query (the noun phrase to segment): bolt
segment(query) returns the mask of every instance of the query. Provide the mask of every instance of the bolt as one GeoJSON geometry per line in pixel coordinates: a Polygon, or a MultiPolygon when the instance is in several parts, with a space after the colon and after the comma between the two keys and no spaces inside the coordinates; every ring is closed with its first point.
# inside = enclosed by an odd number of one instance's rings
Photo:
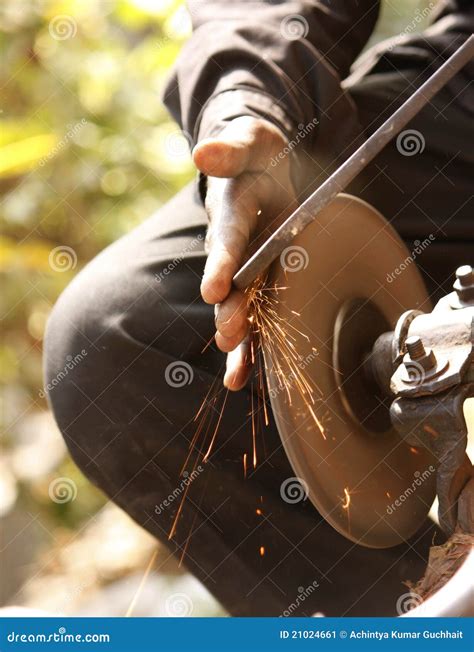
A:
{"type": "Polygon", "coordinates": [[[463,265],[456,270],[456,278],[459,283],[462,287],[468,287],[474,283],[474,272],[473,268],[469,265],[463,265]]]}
{"type": "Polygon", "coordinates": [[[457,305],[452,307],[460,308],[474,304],[474,272],[472,266],[468,265],[463,265],[456,270],[456,280],[453,286],[457,296],[457,305]]]}
{"type": "Polygon", "coordinates": [[[422,341],[419,336],[410,336],[405,341],[407,352],[408,350],[409,355],[412,360],[417,360],[425,356],[426,352],[422,341]]]}
{"type": "Polygon", "coordinates": [[[407,354],[404,359],[405,368],[409,371],[412,369],[415,363],[419,368],[424,370],[425,373],[435,369],[437,364],[437,360],[435,354],[432,349],[428,348],[425,349],[423,342],[419,336],[411,336],[405,339],[405,343],[407,351],[407,354]]]}

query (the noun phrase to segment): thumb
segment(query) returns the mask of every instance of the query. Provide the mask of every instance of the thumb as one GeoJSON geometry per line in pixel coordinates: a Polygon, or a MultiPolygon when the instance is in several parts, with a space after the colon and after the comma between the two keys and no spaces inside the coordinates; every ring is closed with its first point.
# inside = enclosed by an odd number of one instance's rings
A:
{"type": "Polygon", "coordinates": [[[235,177],[245,171],[262,171],[267,168],[270,157],[281,149],[285,142],[283,135],[274,125],[267,120],[244,116],[231,121],[217,137],[204,139],[193,149],[193,160],[198,169],[207,176],[222,177],[226,178],[235,177]]]}
{"type": "Polygon", "coordinates": [[[226,178],[235,177],[242,173],[247,167],[249,159],[249,144],[242,139],[238,140],[231,134],[226,134],[224,130],[218,138],[208,138],[201,141],[193,150],[193,160],[197,168],[204,174],[208,176],[221,177],[226,178]]]}

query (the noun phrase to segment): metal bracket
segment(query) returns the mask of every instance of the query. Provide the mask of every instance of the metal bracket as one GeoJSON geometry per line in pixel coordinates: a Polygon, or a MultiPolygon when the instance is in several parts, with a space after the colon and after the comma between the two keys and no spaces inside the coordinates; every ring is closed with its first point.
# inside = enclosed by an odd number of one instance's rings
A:
{"type": "MultiPolygon", "coordinates": [[[[441,528],[450,535],[457,525],[457,500],[462,490],[472,477],[472,465],[466,453],[467,439],[467,428],[463,410],[463,404],[466,398],[474,396],[474,383],[456,387],[442,394],[412,398],[398,398],[391,404],[391,422],[403,438],[411,445],[418,447],[424,447],[431,451],[438,461],[437,476],[437,491],[439,502],[439,519],[441,528]]],[[[466,525],[474,532],[474,522],[466,525]]]]}

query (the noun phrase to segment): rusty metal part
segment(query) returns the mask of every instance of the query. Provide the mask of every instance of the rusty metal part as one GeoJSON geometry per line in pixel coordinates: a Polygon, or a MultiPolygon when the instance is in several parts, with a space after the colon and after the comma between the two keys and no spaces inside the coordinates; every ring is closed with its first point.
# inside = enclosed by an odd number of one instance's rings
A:
{"type": "Polygon", "coordinates": [[[398,363],[402,360],[403,356],[406,351],[405,344],[406,337],[408,336],[409,328],[412,322],[415,318],[423,313],[418,310],[411,309],[403,313],[398,320],[393,334],[392,349],[392,362],[394,365],[398,363]]]}
{"type": "MultiPolygon", "coordinates": [[[[431,547],[427,572],[423,580],[414,587],[415,599],[418,606],[401,615],[403,617],[474,617],[474,536],[456,532],[444,545],[431,547]],[[424,599],[421,603],[420,598],[424,599]]],[[[445,646],[447,650],[450,646],[445,646]]]]}
{"type": "Polygon", "coordinates": [[[379,336],[375,342],[371,351],[365,359],[364,368],[366,376],[372,379],[384,396],[392,397],[390,386],[391,378],[396,367],[392,359],[394,335],[394,331],[389,331],[379,336]]]}
{"type": "Polygon", "coordinates": [[[464,44],[409,97],[326,181],[290,216],[242,267],[234,277],[233,282],[238,289],[245,289],[261,274],[266,271],[269,266],[293,240],[300,233],[319,216],[319,212],[331,203],[348,185],[382,150],[456,73],[474,56],[474,35],[466,40],[464,44]]]}
{"type": "Polygon", "coordinates": [[[391,387],[394,395],[405,396],[419,396],[439,393],[460,384],[468,371],[473,358],[473,342],[472,333],[474,313],[474,308],[467,308],[456,310],[440,310],[436,308],[432,313],[420,315],[414,318],[409,327],[409,335],[421,338],[426,348],[430,348],[433,352],[437,361],[437,365],[432,371],[425,369],[419,361],[404,357],[404,362],[411,364],[411,377],[408,377],[405,365],[400,365],[392,378],[391,387]]]}
{"type": "Polygon", "coordinates": [[[391,408],[392,423],[405,441],[421,450],[426,449],[432,453],[436,461],[437,493],[439,501],[439,518],[441,527],[450,535],[454,530],[457,522],[457,500],[462,490],[472,476],[472,466],[466,453],[467,439],[467,427],[463,411],[463,405],[466,398],[474,396],[474,385],[469,384],[458,386],[435,396],[419,396],[412,398],[399,398],[394,401],[391,408]]]}
{"type": "Polygon", "coordinates": [[[405,384],[412,385],[419,385],[424,381],[428,380],[440,375],[447,367],[450,362],[446,359],[437,359],[434,351],[430,348],[425,349],[423,342],[419,336],[411,336],[406,338],[406,346],[407,352],[403,359],[403,366],[400,373],[400,377],[405,384]]]}
{"type": "Polygon", "coordinates": [[[462,490],[458,499],[458,503],[457,526],[462,532],[474,535],[474,467],[471,466],[471,477],[462,490]]]}
{"type": "Polygon", "coordinates": [[[456,280],[453,285],[454,292],[449,295],[450,299],[450,304],[453,309],[457,309],[467,307],[469,306],[474,307],[474,271],[471,265],[463,265],[456,270],[456,280]]]}
{"type": "MultiPolygon", "coordinates": [[[[406,248],[390,225],[368,204],[347,195],[340,195],[293,243],[305,252],[306,266],[302,265],[294,272],[286,271],[277,261],[271,268],[268,282],[288,288],[278,294],[277,314],[311,339],[295,335],[295,347],[305,364],[304,374],[320,389],[312,409],[323,428],[322,432],[313,418],[304,399],[298,391],[283,392],[269,351],[264,350],[272,407],[282,441],[295,475],[299,478],[316,508],[341,534],[362,545],[377,548],[393,546],[405,540],[413,534],[427,515],[435,495],[435,474],[426,473],[435,460],[428,450],[414,448],[401,439],[394,429],[370,429],[368,420],[357,414],[357,407],[348,407],[349,395],[354,396],[350,375],[360,378],[355,354],[345,365],[343,356],[334,352],[349,349],[350,319],[356,312],[346,309],[354,302],[361,306],[369,303],[381,314],[380,327],[374,329],[371,338],[364,338],[361,318],[357,344],[360,366],[366,366],[365,354],[382,329],[394,329],[401,311],[410,307],[422,310],[430,307],[422,279],[414,264],[388,284],[386,279],[407,255],[406,248]],[[312,346],[317,347],[318,355],[313,355],[312,346]]],[[[362,400],[374,401],[365,381],[361,381],[359,407],[362,400]]],[[[391,342],[384,343],[390,361],[391,342]]]]}

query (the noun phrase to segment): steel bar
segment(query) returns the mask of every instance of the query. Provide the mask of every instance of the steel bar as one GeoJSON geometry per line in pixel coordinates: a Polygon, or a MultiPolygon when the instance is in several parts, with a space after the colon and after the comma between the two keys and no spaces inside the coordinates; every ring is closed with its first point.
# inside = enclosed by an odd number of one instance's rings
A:
{"type": "Polygon", "coordinates": [[[433,97],[455,74],[464,67],[474,55],[474,35],[471,35],[463,45],[434,73],[429,77],[411,97],[407,100],[307,199],[303,202],[251,257],[242,267],[233,278],[234,287],[244,289],[275,260],[292,240],[317,218],[319,212],[329,204],[382,150],[433,97]]]}

